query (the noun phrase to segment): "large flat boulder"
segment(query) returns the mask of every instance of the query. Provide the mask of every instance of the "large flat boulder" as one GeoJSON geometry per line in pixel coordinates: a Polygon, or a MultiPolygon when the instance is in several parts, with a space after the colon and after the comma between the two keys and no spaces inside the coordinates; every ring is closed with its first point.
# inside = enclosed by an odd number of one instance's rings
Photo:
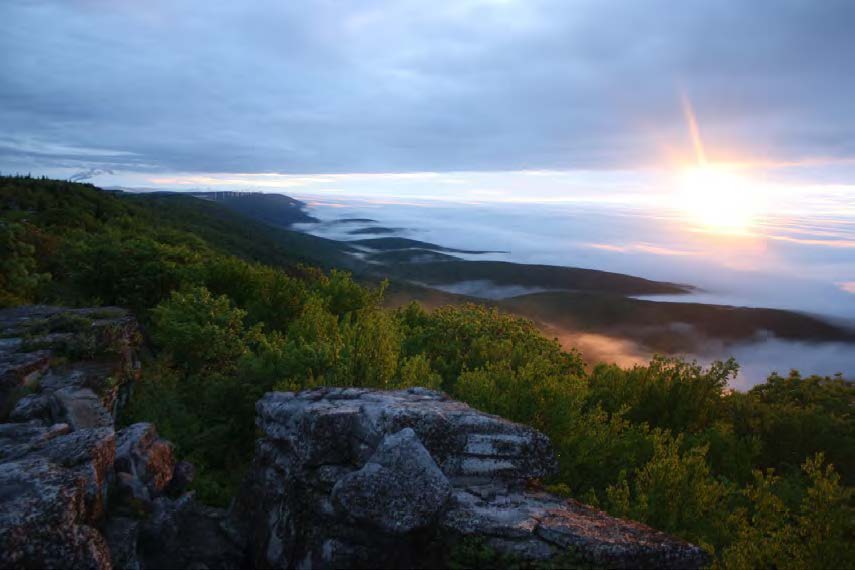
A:
{"type": "Polygon", "coordinates": [[[561,566],[568,563],[619,568],[699,568],[710,561],[702,549],[636,522],[615,518],[585,505],[538,490],[536,481],[555,472],[555,459],[548,438],[537,431],[473,409],[438,392],[417,388],[395,392],[348,388],[325,388],[295,393],[269,393],[257,403],[258,425],[261,431],[252,468],[233,507],[228,523],[233,535],[244,537],[253,565],[272,568],[431,567],[452,565],[461,545],[481,545],[511,564],[561,566]]]}

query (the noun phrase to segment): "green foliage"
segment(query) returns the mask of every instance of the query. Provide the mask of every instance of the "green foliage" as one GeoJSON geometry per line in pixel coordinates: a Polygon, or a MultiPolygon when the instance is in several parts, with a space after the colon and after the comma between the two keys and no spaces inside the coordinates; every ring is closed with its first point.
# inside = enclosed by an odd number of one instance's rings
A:
{"type": "Polygon", "coordinates": [[[514,369],[509,359],[493,362],[484,367],[462,373],[455,385],[454,395],[480,409],[520,422],[528,424],[548,433],[562,434],[567,432],[579,416],[586,397],[587,383],[577,376],[568,374],[560,364],[540,355],[514,369]]]}
{"type": "Polygon", "coordinates": [[[775,488],[781,485],[781,478],[775,476],[773,470],[755,472],[753,484],[741,492],[749,506],[736,510],[730,517],[729,524],[736,529],[736,539],[722,554],[718,562],[720,568],[777,568],[786,569],[851,568],[855,557],[855,545],[852,540],[855,529],[855,512],[852,489],[841,485],[839,476],[831,465],[826,465],[821,453],[806,460],[801,469],[809,484],[797,509],[790,509],[775,488]]]}
{"type": "Polygon", "coordinates": [[[36,247],[30,243],[30,237],[27,226],[19,223],[12,223],[0,220],[0,308],[24,304],[32,301],[39,286],[51,276],[37,272],[36,247]]]}
{"type": "Polygon", "coordinates": [[[129,238],[122,232],[108,231],[104,233],[69,242],[62,254],[65,261],[65,271],[76,290],[81,292],[81,302],[96,299],[103,303],[127,307],[137,312],[141,312],[155,305],[187,279],[188,268],[200,261],[199,253],[183,245],[175,245],[147,237],[129,238]]]}
{"type": "Polygon", "coordinates": [[[847,485],[853,485],[855,479],[855,385],[842,379],[814,376],[804,378],[794,370],[787,378],[774,374],[764,383],[753,388],[745,395],[737,394],[738,405],[732,407],[731,417],[736,433],[745,437],[756,436],[763,442],[758,463],[760,467],[771,467],[782,472],[796,472],[806,458],[821,451],[839,469],[847,485]]]}
{"type": "Polygon", "coordinates": [[[721,503],[725,498],[728,490],[724,484],[714,478],[705,459],[706,447],[694,447],[681,452],[682,437],[672,437],[669,432],[655,431],[652,435],[654,449],[652,458],[634,474],[632,487],[628,484],[626,472],[622,472],[617,483],[608,487],[606,493],[611,511],[627,517],[645,522],[656,528],[679,533],[691,540],[706,546],[719,542],[718,532],[725,528],[724,521],[720,520],[722,514],[721,503]]]}
{"type": "Polygon", "coordinates": [[[655,357],[647,366],[636,366],[627,370],[611,365],[598,365],[590,375],[592,399],[609,412],[613,413],[625,407],[625,416],[632,421],[682,432],[694,432],[710,427],[719,416],[724,405],[723,396],[729,380],[735,377],[739,367],[734,360],[713,363],[708,369],[674,358],[655,357]]]}
{"type": "Polygon", "coordinates": [[[473,304],[458,306],[441,307],[429,315],[417,306],[412,304],[397,312],[404,334],[403,352],[408,355],[424,353],[429,357],[434,368],[443,377],[443,388],[452,392],[460,374],[466,370],[474,370],[485,366],[492,362],[506,361],[511,368],[516,369],[533,359],[540,357],[546,359],[553,370],[568,374],[584,375],[584,365],[578,353],[563,352],[557,341],[544,338],[531,321],[473,304]]]}
{"type": "Polygon", "coordinates": [[[432,370],[428,358],[423,354],[418,354],[411,357],[404,357],[400,362],[398,377],[393,380],[391,388],[400,389],[412,387],[420,387],[439,390],[441,386],[442,379],[440,375],[432,370]]]}
{"type": "Polygon", "coordinates": [[[172,356],[175,363],[188,373],[213,372],[225,372],[233,370],[238,360],[246,351],[243,322],[246,312],[233,306],[227,296],[214,297],[204,286],[171,293],[169,299],[157,306],[153,312],[154,339],[172,356]]]}

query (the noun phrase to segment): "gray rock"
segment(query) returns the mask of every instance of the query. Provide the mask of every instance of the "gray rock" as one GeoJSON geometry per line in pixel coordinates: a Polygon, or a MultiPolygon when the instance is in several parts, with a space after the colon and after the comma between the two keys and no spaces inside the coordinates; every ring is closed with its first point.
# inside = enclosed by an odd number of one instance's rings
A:
{"type": "Polygon", "coordinates": [[[0,311],[0,377],[0,400],[9,395],[19,399],[11,405],[10,423],[0,424],[0,568],[112,568],[110,550],[99,528],[117,529],[108,517],[108,495],[114,479],[115,438],[113,413],[122,391],[136,377],[136,322],[123,311],[104,312],[37,306],[0,311]],[[98,354],[97,361],[85,359],[89,349],[98,354]]]}
{"type": "Polygon", "coordinates": [[[7,342],[6,349],[2,354],[0,361],[0,407],[8,408],[8,400],[15,391],[24,386],[31,386],[35,384],[40,376],[46,372],[50,365],[52,353],[48,350],[24,351],[16,351],[23,348],[21,342],[13,343],[7,342]]]}
{"type": "Polygon", "coordinates": [[[411,428],[406,428],[397,433],[386,437],[369,460],[360,470],[347,474],[337,482],[332,492],[332,500],[349,517],[378,527],[387,533],[402,534],[426,527],[432,523],[450,496],[451,485],[411,428]]]}
{"type": "Polygon", "coordinates": [[[45,457],[54,464],[71,470],[84,481],[84,503],[86,520],[95,522],[103,519],[106,513],[108,489],[112,476],[113,461],[115,454],[115,436],[112,428],[96,428],[92,429],[84,429],[49,439],[44,445],[35,447],[30,454],[45,457]]]}
{"type": "Polygon", "coordinates": [[[0,424],[0,461],[10,461],[24,456],[37,447],[44,445],[47,441],[70,432],[70,427],[66,424],[58,424],[48,427],[36,422],[24,424],[18,423],[0,424]]]}
{"type": "Polygon", "coordinates": [[[85,478],[77,472],[53,464],[44,457],[34,456],[0,464],[0,567],[52,568],[84,568],[107,569],[111,567],[108,547],[102,536],[94,527],[87,512],[85,494],[85,478]]]}
{"type": "Polygon", "coordinates": [[[51,399],[51,406],[52,416],[55,420],[69,424],[73,430],[88,428],[113,427],[113,417],[103,406],[97,395],[90,388],[83,388],[65,387],[53,393],[51,399]]]}
{"type": "Polygon", "coordinates": [[[9,418],[13,422],[28,422],[34,420],[47,425],[52,422],[51,405],[50,398],[42,394],[30,394],[18,400],[14,408],[11,412],[9,418]]]}
{"type": "Polygon", "coordinates": [[[66,470],[81,486],[83,492],[81,496],[84,519],[94,524],[104,516],[115,448],[115,440],[112,428],[86,429],[70,433],[67,425],[63,424],[47,427],[30,424],[0,424],[0,460],[7,462],[38,457],[44,459],[57,468],[66,470]]]}
{"type": "Polygon", "coordinates": [[[138,514],[142,512],[148,512],[152,510],[152,497],[148,487],[138,478],[129,473],[119,472],[116,475],[116,483],[117,497],[119,504],[119,508],[126,510],[130,510],[131,513],[138,514]]]}
{"type": "Polygon", "coordinates": [[[155,496],[162,493],[172,478],[175,467],[175,461],[172,444],[159,438],[155,426],[150,423],[137,423],[121,430],[117,434],[115,468],[117,472],[123,472],[129,474],[143,482],[148,488],[151,495],[155,496]]]}
{"type": "Polygon", "coordinates": [[[295,458],[302,465],[340,464],[351,462],[364,464],[385,436],[410,426],[446,476],[451,478],[525,480],[545,477],[556,470],[555,456],[547,437],[535,430],[497,417],[479,412],[438,392],[417,388],[393,392],[351,388],[326,388],[299,393],[269,393],[257,403],[259,427],[269,439],[293,449],[295,458]]]}

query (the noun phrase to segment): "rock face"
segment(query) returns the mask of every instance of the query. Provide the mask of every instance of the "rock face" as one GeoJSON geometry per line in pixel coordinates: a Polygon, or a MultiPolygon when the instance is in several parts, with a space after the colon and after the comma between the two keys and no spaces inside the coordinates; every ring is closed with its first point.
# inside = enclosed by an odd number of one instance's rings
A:
{"type": "Polygon", "coordinates": [[[298,393],[271,393],[257,403],[259,429],[263,431],[252,468],[229,517],[233,531],[246,537],[254,566],[279,568],[398,567],[428,567],[452,564],[463,545],[475,544],[515,563],[565,566],[571,561],[614,568],[695,568],[709,562],[702,549],[637,523],[614,518],[574,501],[562,499],[536,489],[536,480],[553,473],[556,463],[548,439],[536,430],[476,411],[437,392],[417,388],[394,392],[353,389],[320,389],[298,393]]]}
{"type": "Polygon", "coordinates": [[[70,433],[67,425],[58,425],[51,428],[29,424],[0,426],[0,554],[0,567],[56,568],[65,567],[109,568],[110,562],[109,549],[96,528],[105,511],[108,484],[115,446],[114,434],[110,428],[92,428],[70,433]]]}
{"type": "Polygon", "coordinates": [[[117,409],[127,398],[133,380],[139,375],[139,362],[135,353],[140,333],[136,320],[125,311],[117,308],[75,309],[41,306],[0,310],[0,413],[9,414],[7,419],[17,422],[36,421],[41,424],[67,423],[73,429],[113,426],[117,409]]]}
{"type": "Polygon", "coordinates": [[[354,520],[379,527],[384,532],[395,535],[403,535],[429,526],[449,499],[451,492],[451,485],[410,427],[385,437],[369,460],[358,470],[347,474],[336,482],[331,497],[334,504],[340,511],[348,513],[354,520]]]}
{"type": "Polygon", "coordinates": [[[193,477],[193,467],[185,462],[175,463],[171,444],[159,438],[153,424],[138,423],[116,432],[114,425],[116,415],[139,372],[136,350],[138,331],[136,321],[120,309],[66,309],[39,306],[0,311],[0,407],[8,423],[0,423],[0,568],[124,568],[136,570],[170,567],[238,567],[242,555],[219,527],[226,512],[195,504],[192,493],[182,493],[193,477]]]}
{"type": "Polygon", "coordinates": [[[115,466],[116,472],[125,473],[142,482],[153,496],[162,493],[171,480],[175,467],[172,444],[159,438],[155,426],[150,423],[136,423],[118,432],[115,466]]]}

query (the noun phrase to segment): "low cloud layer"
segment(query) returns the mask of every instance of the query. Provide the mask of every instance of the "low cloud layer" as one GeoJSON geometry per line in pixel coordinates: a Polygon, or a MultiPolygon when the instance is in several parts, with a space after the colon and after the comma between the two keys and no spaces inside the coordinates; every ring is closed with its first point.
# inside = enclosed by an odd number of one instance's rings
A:
{"type": "Polygon", "coordinates": [[[105,174],[111,174],[115,173],[109,169],[93,168],[89,168],[72,174],[69,178],[70,181],[80,182],[88,180],[100,175],[105,174]]]}
{"type": "Polygon", "coordinates": [[[826,160],[844,164],[855,155],[855,115],[852,111],[855,4],[845,0],[626,2],[595,0],[493,0],[317,2],[254,1],[221,3],[204,1],[5,0],[0,6],[4,32],[0,37],[0,167],[4,172],[97,169],[137,172],[270,172],[305,173],[604,168],[629,168],[684,156],[689,145],[679,101],[683,92],[693,102],[710,154],[774,161],[826,160]]]}

